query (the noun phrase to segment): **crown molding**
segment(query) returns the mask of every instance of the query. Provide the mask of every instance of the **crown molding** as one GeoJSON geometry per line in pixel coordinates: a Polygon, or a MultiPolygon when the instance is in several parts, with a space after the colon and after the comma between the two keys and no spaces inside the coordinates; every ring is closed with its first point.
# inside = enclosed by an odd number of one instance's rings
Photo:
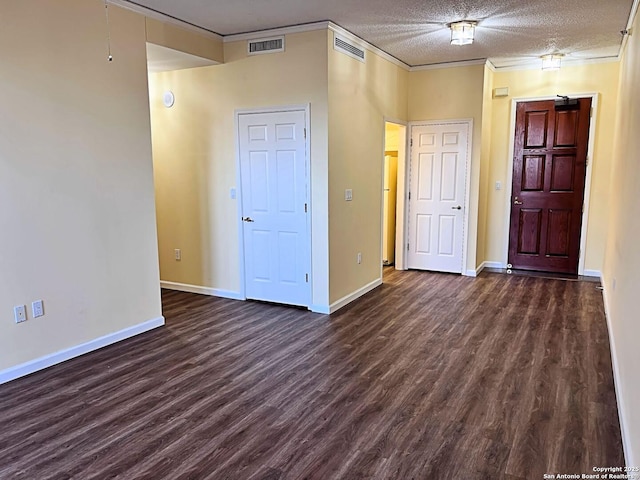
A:
{"type": "Polygon", "coordinates": [[[282,27],[270,29],[247,32],[223,36],[223,40],[225,43],[239,41],[246,41],[260,39],[269,36],[274,36],[307,32],[321,30],[325,30],[329,28],[330,21],[323,21],[282,27]]]}
{"type": "Polygon", "coordinates": [[[479,65],[487,65],[487,59],[475,59],[473,60],[460,61],[450,62],[446,62],[433,64],[429,64],[410,67],[410,72],[441,69],[461,67],[479,65]]]}
{"type": "Polygon", "coordinates": [[[126,9],[150,18],[174,25],[212,39],[222,41],[224,37],[217,33],[163,13],[143,6],[129,0],[107,0],[107,3],[116,6],[126,9]]]}
{"type": "MultiPolygon", "coordinates": [[[[562,61],[562,68],[593,64],[610,63],[614,63],[620,60],[619,56],[611,56],[607,57],[602,57],[586,59],[572,59],[564,57],[562,61]]],[[[494,72],[504,72],[526,70],[541,70],[541,59],[533,59],[516,65],[496,66],[494,72]]]]}

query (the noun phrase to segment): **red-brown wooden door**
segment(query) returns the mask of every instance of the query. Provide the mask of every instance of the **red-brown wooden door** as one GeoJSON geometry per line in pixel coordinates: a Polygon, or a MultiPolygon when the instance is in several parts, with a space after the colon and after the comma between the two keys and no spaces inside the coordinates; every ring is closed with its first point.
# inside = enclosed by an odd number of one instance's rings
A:
{"type": "Polygon", "coordinates": [[[591,98],[581,98],[575,108],[570,110],[556,110],[554,101],[517,102],[509,249],[508,262],[515,269],[577,274],[580,250],[580,239],[585,183],[586,161],[591,105],[591,98]]]}

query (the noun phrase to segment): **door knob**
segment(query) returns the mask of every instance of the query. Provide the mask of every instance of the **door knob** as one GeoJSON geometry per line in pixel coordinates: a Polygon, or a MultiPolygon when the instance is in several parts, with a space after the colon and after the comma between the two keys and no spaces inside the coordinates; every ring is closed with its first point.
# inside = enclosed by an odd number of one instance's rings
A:
{"type": "Polygon", "coordinates": [[[451,207],[451,208],[455,210],[461,210],[462,208],[462,207],[458,205],[459,206],[451,207]]]}
{"type": "Polygon", "coordinates": [[[245,222],[254,222],[254,220],[249,217],[242,217],[242,220],[245,222]]]}
{"type": "Polygon", "coordinates": [[[518,198],[519,197],[515,197],[514,201],[514,205],[521,205],[524,203],[520,201],[519,202],[518,198]]]}

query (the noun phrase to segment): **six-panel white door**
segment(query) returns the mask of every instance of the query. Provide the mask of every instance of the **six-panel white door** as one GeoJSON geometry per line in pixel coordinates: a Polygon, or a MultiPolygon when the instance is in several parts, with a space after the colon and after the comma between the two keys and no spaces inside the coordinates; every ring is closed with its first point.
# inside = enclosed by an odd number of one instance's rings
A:
{"type": "Polygon", "coordinates": [[[307,197],[308,173],[306,169],[305,111],[290,111],[286,112],[239,114],[239,148],[241,183],[241,207],[243,226],[245,281],[246,298],[296,305],[308,306],[310,302],[309,276],[310,252],[307,225],[307,197]]]}
{"type": "Polygon", "coordinates": [[[410,176],[408,268],[457,273],[463,273],[464,218],[467,159],[469,138],[469,123],[451,123],[445,124],[413,125],[411,129],[411,155],[410,176]]]}

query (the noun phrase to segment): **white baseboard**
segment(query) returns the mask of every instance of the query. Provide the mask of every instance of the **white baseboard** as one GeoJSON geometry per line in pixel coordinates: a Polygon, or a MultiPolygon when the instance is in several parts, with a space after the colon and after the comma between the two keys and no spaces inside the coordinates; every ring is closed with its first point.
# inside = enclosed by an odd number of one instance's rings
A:
{"type": "Polygon", "coordinates": [[[472,277],[476,277],[483,271],[486,266],[486,262],[482,262],[475,270],[471,269],[470,269],[463,273],[464,276],[472,277]]]}
{"type": "Polygon", "coordinates": [[[237,300],[247,300],[238,292],[225,290],[194,285],[178,283],[174,282],[162,281],[160,283],[161,288],[185,292],[219,297],[237,300]]]}
{"type": "Polygon", "coordinates": [[[501,269],[505,269],[506,265],[505,264],[501,262],[489,261],[485,261],[484,263],[483,261],[484,267],[484,268],[501,269]]]}
{"type": "MultiPolygon", "coordinates": [[[[628,430],[626,426],[628,422],[625,415],[626,411],[621,389],[623,384],[621,380],[616,346],[611,320],[609,303],[606,286],[603,290],[603,298],[608,331],[612,362],[614,381],[618,411],[624,454],[626,466],[635,467],[639,465],[635,460],[631,450],[631,443],[628,430]]],[[[603,286],[607,284],[603,278],[603,286]]]]}
{"type": "Polygon", "coordinates": [[[90,352],[132,337],[164,325],[165,321],[164,317],[159,317],[140,324],[103,336],[82,344],[15,366],[0,372],[0,384],[16,379],[90,352]]]}
{"type": "Polygon", "coordinates": [[[312,312],[326,314],[330,314],[334,313],[348,304],[362,296],[381,285],[382,285],[382,277],[375,280],[357,290],[345,296],[328,306],[324,305],[313,305],[309,307],[312,312]]]}
{"type": "Polygon", "coordinates": [[[597,270],[589,270],[585,269],[583,272],[583,276],[593,277],[602,278],[602,274],[601,271],[597,270]]]}

